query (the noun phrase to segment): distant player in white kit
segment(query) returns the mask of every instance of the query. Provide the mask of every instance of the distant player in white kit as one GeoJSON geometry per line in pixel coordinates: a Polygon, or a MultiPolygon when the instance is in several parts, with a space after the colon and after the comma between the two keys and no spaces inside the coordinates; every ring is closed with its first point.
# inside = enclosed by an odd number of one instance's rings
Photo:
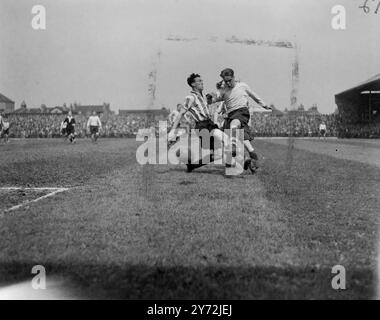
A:
{"type": "Polygon", "coordinates": [[[169,114],[168,119],[170,127],[172,127],[175,121],[179,115],[180,113],[181,107],[182,109],[182,104],[177,104],[176,109],[175,109],[169,114]]]}
{"type": "Polygon", "coordinates": [[[92,142],[96,142],[99,136],[99,132],[102,128],[102,124],[100,119],[95,110],[93,113],[89,118],[87,124],[87,129],[90,133],[91,137],[92,142]]]}
{"type": "Polygon", "coordinates": [[[0,133],[1,135],[3,124],[3,119],[1,111],[0,113],[0,133]]]}
{"type": "Polygon", "coordinates": [[[0,114],[0,138],[3,138],[5,143],[8,143],[9,141],[9,130],[10,124],[6,117],[7,116],[3,116],[3,118],[0,114]]]}
{"type": "Polygon", "coordinates": [[[320,125],[319,126],[319,127],[320,139],[321,137],[326,138],[326,134],[327,128],[325,122],[322,121],[320,125]]]}
{"type": "Polygon", "coordinates": [[[179,103],[174,110],[170,113],[168,117],[169,125],[170,129],[172,129],[178,117],[181,117],[181,119],[177,127],[176,132],[176,136],[177,138],[181,136],[187,132],[190,132],[191,122],[190,116],[186,113],[182,118],[181,112],[184,106],[182,106],[184,105],[179,103]]]}

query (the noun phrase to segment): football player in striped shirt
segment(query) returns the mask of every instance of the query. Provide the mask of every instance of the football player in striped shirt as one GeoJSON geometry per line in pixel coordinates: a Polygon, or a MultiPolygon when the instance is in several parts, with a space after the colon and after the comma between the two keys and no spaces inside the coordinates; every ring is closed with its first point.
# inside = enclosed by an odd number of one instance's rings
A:
{"type": "MultiPolygon", "coordinates": [[[[195,123],[195,129],[200,131],[204,129],[210,132],[211,139],[210,140],[210,151],[213,152],[214,148],[214,138],[218,139],[221,142],[227,142],[225,135],[211,119],[211,115],[208,106],[206,97],[203,93],[203,81],[200,75],[193,73],[187,79],[187,83],[192,89],[187,97],[186,96],[184,105],[176,119],[168,136],[169,141],[176,138],[175,131],[182,119],[187,113],[191,115],[195,123]]],[[[201,161],[197,164],[187,164],[187,171],[190,172],[196,168],[200,167],[206,164],[201,161]]],[[[211,163],[213,160],[213,155],[211,152],[211,163]]]]}
{"type": "Polygon", "coordinates": [[[61,134],[64,138],[66,141],[67,137],[66,130],[67,126],[67,122],[65,122],[65,118],[61,123],[60,127],[61,133],[61,134]]]}

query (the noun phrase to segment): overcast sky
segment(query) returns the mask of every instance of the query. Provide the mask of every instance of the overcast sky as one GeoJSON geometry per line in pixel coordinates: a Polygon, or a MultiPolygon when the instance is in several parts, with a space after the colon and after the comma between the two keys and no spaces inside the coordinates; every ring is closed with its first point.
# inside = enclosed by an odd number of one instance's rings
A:
{"type": "Polygon", "coordinates": [[[299,47],[300,73],[299,101],[307,107],[316,102],[322,112],[329,113],[335,110],[334,94],[353,86],[380,72],[380,11],[375,15],[376,1],[370,1],[371,13],[365,14],[359,7],[365,0],[318,1],[306,0],[276,0],[268,1],[246,0],[205,0],[201,1],[177,0],[109,0],[105,1],[91,0],[0,0],[0,92],[16,102],[17,108],[24,99],[29,107],[38,107],[43,103],[50,107],[76,101],[85,104],[98,104],[109,102],[113,110],[128,108],[145,108],[149,105],[148,84],[148,73],[156,68],[157,72],[156,107],[166,106],[172,109],[177,102],[182,102],[189,89],[185,78],[192,72],[200,73],[204,78],[206,91],[213,90],[222,68],[229,67],[235,69],[237,78],[248,83],[268,104],[273,103],[282,110],[290,105],[291,67],[295,50],[225,43],[224,39],[233,36],[261,40],[296,40],[299,47]],[[344,5],[347,13],[347,29],[338,31],[331,29],[331,8],[336,4],[344,5]],[[45,5],[47,13],[47,30],[37,31],[31,27],[32,14],[31,10],[35,4],[45,5]],[[185,38],[197,38],[197,41],[177,42],[164,40],[170,35],[185,38]],[[159,50],[161,54],[159,61],[156,54],[159,50]],[[209,37],[216,37],[213,43],[209,37]]]}

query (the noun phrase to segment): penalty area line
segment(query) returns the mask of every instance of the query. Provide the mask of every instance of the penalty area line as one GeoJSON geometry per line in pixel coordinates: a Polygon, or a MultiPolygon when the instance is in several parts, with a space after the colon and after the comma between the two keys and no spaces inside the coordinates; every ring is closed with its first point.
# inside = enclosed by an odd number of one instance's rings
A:
{"type": "Polygon", "coordinates": [[[0,187],[0,190],[12,191],[17,190],[35,190],[39,191],[46,190],[50,190],[54,191],[59,190],[63,190],[65,191],[69,189],[70,188],[56,187],[0,187]]]}
{"type": "Polygon", "coordinates": [[[37,188],[29,187],[25,188],[19,187],[1,187],[0,190],[12,191],[19,190],[29,190],[44,191],[42,190],[51,191],[47,194],[32,200],[28,200],[21,203],[3,211],[3,213],[5,213],[16,210],[22,207],[31,203],[34,203],[55,195],[69,190],[71,188],[51,188],[45,187],[47,188],[41,187],[35,187],[37,188]]]}

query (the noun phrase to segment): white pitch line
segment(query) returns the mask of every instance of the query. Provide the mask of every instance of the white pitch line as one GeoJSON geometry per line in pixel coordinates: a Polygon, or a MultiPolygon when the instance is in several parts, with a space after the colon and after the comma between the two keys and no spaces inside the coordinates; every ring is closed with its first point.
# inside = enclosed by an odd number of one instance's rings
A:
{"type": "Polygon", "coordinates": [[[0,190],[7,190],[5,191],[12,190],[59,190],[64,189],[68,190],[68,188],[56,187],[0,187],[0,190]]]}
{"type": "Polygon", "coordinates": [[[13,187],[10,187],[6,188],[0,188],[0,190],[49,190],[55,190],[45,195],[35,199],[26,201],[18,205],[12,207],[3,211],[6,213],[7,212],[13,211],[22,207],[28,204],[37,202],[44,199],[55,195],[62,192],[69,190],[69,188],[29,188],[13,187]]]}

